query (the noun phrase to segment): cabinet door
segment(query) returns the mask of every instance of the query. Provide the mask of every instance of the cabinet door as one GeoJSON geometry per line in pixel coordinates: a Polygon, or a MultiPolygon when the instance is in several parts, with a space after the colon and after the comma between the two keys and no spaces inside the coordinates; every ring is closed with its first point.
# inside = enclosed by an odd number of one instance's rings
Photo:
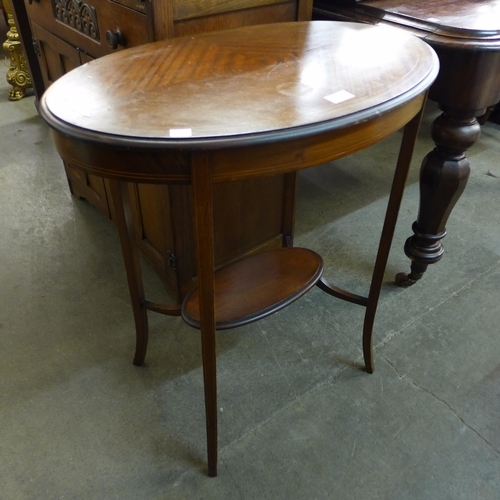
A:
{"type": "Polygon", "coordinates": [[[80,52],[74,47],[49,32],[37,24],[33,22],[31,25],[32,29],[33,41],[38,58],[44,82],[47,87],[56,80],[71,70],[81,65],[80,52]]]}
{"type": "MultiPolygon", "coordinates": [[[[37,24],[31,22],[33,41],[38,58],[43,79],[46,87],[65,74],[93,58],[52,34],[37,24]]],[[[94,175],[90,175],[65,162],[64,167],[67,175],[69,187],[73,195],[85,199],[92,204],[107,217],[110,217],[106,191],[103,179],[94,175]]]]}
{"type": "Polygon", "coordinates": [[[43,28],[59,39],[64,41],[74,48],[77,47],[94,57],[100,57],[118,50],[147,43],[150,39],[147,16],[142,12],[132,9],[109,0],[69,0],[55,2],[47,0],[34,1],[24,0],[27,2],[26,9],[31,23],[43,28]]]}
{"type": "MultiPolygon", "coordinates": [[[[177,303],[181,303],[183,295],[179,287],[178,272],[186,272],[181,255],[180,263],[177,260],[172,223],[170,185],[129,184],[129,190],[132,202],[131,206],[135,232],[137,243],[146,261],[153,267],[166,289],[171,298],[177,303]]],[[[180,232],[175,237],[182,238],[182,232],[187,230],[180,227],[180,232]]],[[[187,226],[191,226],[190,219],[187,226]]],[[[112,203],[110,207],[113,212],[112,203]]]]}
{"type": "MultiPolygon", "coordinates": [[[[132,208],[137,241],[143,255],[157,273],[173,300],[180,303],[193,286],[196,275],[196,261],[192,206],[192,190],[190,186],[180,185],[165,186],[137,184],[130,187],[132,194],[132,208]]],[[[248,254],[279,248],[283,243],[284,233],[292,234],[292,224],[284,202],[288,188],[283,175],[266,178],[216,184],[214,188],[214,214],[215,226],[214,237],[216,266],[220,266],[248,254]]],[[[293,192],[290,198],[293,204],[293,192]]]]}

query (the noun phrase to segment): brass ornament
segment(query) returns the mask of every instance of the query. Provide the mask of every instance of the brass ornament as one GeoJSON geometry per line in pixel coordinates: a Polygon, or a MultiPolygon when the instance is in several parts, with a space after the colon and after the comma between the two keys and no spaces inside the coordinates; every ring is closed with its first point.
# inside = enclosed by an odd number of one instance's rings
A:
{"type": "Polygon", "coordinates": [[[7,38],[2,47],[9,53],[10,59],[10,64],[6,78],[8,83],[13,87],[9,92],[9,100],[15,101],[23,98],[26,94],[26,89],[33,87],[26,60],[23,53],[20,39],[14,19],[8,0],[3,0],[3,4],[7,17],[9,30],[7,33],[7,38]]]}

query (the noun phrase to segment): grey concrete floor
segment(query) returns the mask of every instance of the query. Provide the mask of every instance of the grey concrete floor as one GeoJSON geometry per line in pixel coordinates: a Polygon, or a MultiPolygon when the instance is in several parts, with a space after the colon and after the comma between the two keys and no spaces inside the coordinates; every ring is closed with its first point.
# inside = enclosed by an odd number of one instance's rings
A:
{"type": "MultiPolygon", "coordinates": [[[[376,371],[372,376],[362,372],[361,340],[362,308],[332,298],[315,289],[287,309],[257,323],[218,335],[220,475],[212,480],[205,475],[205,438],[199,334],[178,319],[150,314],[151,340],[145,367],[133,367],[134,328],[117,234],[113,226],[86,202],[72,198],[49,132],[36,113],[31,96],[18,103],[7,101],[7,83],[0,83],[0,340],[2,360],[0,383],[0,499],[53,499],[500,499],[500,213],[500,127],[489,123],[470,155],[473,170],[467,189],[449,220],[443,261],[431,267],[422,281],[408,290],[393,286],[394,274],[409,267],[402,248],[418,209],[418,164],[430,147],[429,126],[437,111],[428,106],[403,203],[375,325],[376,371]]],[[[358,293],[366,294],[400,134],[371,149],[301,174],[295,244],[312,248],[324,255],[327,279],[358,293]]],[[[163,292],[154,275],[146,268],[147,293],[161,298],[163,292]]]]}

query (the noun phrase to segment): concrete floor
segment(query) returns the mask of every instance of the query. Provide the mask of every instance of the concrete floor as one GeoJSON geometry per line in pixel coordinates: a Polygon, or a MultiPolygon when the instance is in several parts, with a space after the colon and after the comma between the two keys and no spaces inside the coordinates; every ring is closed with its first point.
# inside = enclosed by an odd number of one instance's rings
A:
{"type": "MultiPolygon", "coordinates": [[[[150,314],[151,338],[146,367],[133,367],[134,328],[116,229],[91,206],[70,196],[60,160],[55,152],[49,131],[36,113],[31,96],[18,103],[7,101],[7,83],[0,83],[0,337],[2,360],[0,383],[0,496],[1,500],[48,499],[440,499],[500,499],[500,213],[500,126],[487,123],[480,141],[469,154],[473,169],[468,186],[449,222],[443,261],[431,267],[423,280],[410,289],[399,289],[391,283],[396,272],[409,269],[402,248],[418,210],[418,163],[431,146],[428,126],[437,113],[435,107],[428,106],[397,229],[375,326],[376,370],[372,376],[362,372],[361,340],[362,308],[329,297],[317,288],[285,310],[255,324],[218,334],[220,467],[217,479],[206,478],[204,415],[199,334],[177,319],[150,314]]],[[[295,244],[312,248],[324,255],[327,278],[355,292],[366,293],[399,139],[398,135],[373,148],[330,165],[309,170],[301,175],[295,244]]],[[[146,269],[147,292],[157,298],[163,293],[154,275],[146,269]]]]}

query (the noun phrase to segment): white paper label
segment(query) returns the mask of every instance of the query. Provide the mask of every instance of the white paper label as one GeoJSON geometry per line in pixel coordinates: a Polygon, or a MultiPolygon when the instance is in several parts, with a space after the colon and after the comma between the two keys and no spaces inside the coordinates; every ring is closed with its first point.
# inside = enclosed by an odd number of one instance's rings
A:
{"type": "Polygon", "coordinates": [[[184,138],[191,137],[192,135],[192,129],[190,128],[184,128],[180,129],[170,129],[169,132],[169,137],[172,138],[184,138]]]}
{"type": "Polygon", "coordinates": [[[340,103],[348,100],[356,96],[345,90],[341,90],[339,91],[334,93],[327,96],[325,96],[325,99],[335,104],[339,104],[340,103]]]}

